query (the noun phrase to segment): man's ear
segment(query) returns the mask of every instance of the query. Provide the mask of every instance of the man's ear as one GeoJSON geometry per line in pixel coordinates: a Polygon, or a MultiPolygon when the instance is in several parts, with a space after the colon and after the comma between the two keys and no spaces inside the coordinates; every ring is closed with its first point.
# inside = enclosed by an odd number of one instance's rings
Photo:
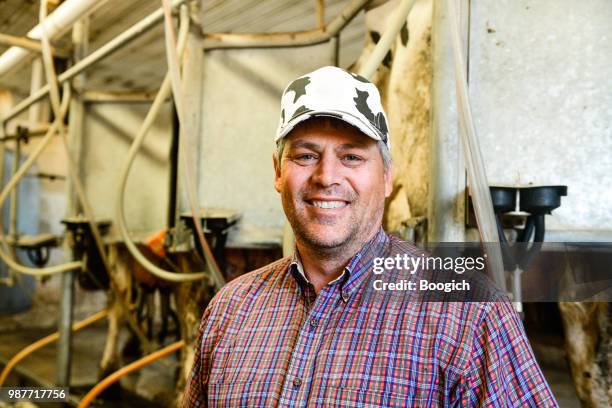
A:
{"type": "Polygon", "coordinates": [[[387,198],[391,195],[393,188],[393,168],[392,164],[390,164],[388,169],[384,172],[384,179],[385,193],[385,197],[387,198]]]}
{"type": "Polygon", "coordinates": [[[274,170],[275,174],[274,187],[275,187],[276,191],[280,193],[281,189],[281,173],[280,164],[277,158],[276,154],[273,153],[272,157],[273,159],[274,170]]]}

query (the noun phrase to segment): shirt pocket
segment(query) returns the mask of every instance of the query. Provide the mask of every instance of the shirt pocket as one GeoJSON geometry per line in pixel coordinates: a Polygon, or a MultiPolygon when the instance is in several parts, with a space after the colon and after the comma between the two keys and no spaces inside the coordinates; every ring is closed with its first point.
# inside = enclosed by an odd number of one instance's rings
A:
{"type": "Polygon", "coordinates": [[[208,407],[226,407],[231,408],[254,407],[260,408],[267,407],[278,407],[280,384],[261,381],[250,382],[234,383],[230,382],[213,384],[210,385],[208,391],[208,407]]]}
{"type": "Polygon", "coordinates": [[[228,346],[220,346],[214,352],[210,383],[215,384],[230,383],[281,382],[285,373],[284,362],[290,350],[286,346],[280,349],[268,343],[265,337],[240,334],[228,342],[228,346]]]}
{"type": "Polygon", "coordinates": [[[335,386],[327,386],[324,391],[322,398],[316,401],[316,406],[329,407],[342,407],[377,408],[385,407],[392,408],[401,408],[414,406],[423,407],[428,406],[427,401],[422,401],[410,395],[399,392],[387,392],[375,389],[361,390],[346,388],[335,386]]]}

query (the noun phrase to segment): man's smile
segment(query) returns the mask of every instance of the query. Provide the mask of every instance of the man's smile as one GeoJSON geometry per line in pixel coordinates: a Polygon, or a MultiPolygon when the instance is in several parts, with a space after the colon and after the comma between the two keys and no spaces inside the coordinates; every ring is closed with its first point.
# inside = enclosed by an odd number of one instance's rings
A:
{"type": "Polygon", "coordinates": [[[338,210],[346,208],[350,203],[350,201],[342,198],[334,197],[310,197],[304,200],[308,205],[314,207],[318,209],[329,210],[338,210]]]}

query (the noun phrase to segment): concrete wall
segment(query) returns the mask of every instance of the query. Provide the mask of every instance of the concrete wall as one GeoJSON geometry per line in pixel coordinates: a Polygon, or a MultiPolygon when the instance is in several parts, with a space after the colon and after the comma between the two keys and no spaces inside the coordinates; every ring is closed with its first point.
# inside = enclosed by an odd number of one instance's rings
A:
{"type": "Polygon", "coordinates": [[[243,216],[239,230],[230,237],[231,241],[245,243],[280,242],[285,217],[280,204],[280,198],[273,186],[274,175],[271,156],[275,150],[274,137],[280,114],[280,97],[285,86],[293,79],[324,65],[333,65],[329,43],[309,47],[274,49],[228,50],[208,51],[204,58],[204,70],[202,116],[203,124],[200,159],[200,202],[206,207],[222,207],[240,211],[243,216]]]}
{"type": "MultiPolygon", "coordinates": [[[[149,103],[91,103],[86,105],[84,124],[84,134],[81,163],[81,169],[87,194],[92,206],[96,217],[114,220],[115,216],[119,174],[125,162],[128,150],[149,108],[149,103]]],[[[161,112],[141,148],[132,167],[128,181],[125,199],[125,212],[129,229],[138,232],[151,232],[166,226],[168,202],[169,180],[169,149],[172,135],[170,105],[168,104],[161,112]]]]}
{"type": "Polygon", "coordinates": [[[579,2],[567,0],[481,0],[471,2],[469,72],[470,89],[473,110],[490,184],[568,184],[568,196],[562,199],[562,206],[546,219],[551,230],[575,231],[575,238],[580,230],[599,232],[612,230],[612,191],[608,188],[612,183],[612,39],[610,28],[612,17],[612,3],[608,0],[594,0],[579,2]]]}

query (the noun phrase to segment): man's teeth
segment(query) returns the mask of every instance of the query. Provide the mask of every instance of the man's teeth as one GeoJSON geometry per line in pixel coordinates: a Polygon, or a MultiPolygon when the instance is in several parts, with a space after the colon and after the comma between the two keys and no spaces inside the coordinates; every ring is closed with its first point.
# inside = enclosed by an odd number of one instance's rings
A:
{"type": "Polygon", "coordinates": [[[316,207],[326,209],[340,208],[346,206],[347,204],[346,202],[342,201],[312,201],[313,205],[316,207]]]}

